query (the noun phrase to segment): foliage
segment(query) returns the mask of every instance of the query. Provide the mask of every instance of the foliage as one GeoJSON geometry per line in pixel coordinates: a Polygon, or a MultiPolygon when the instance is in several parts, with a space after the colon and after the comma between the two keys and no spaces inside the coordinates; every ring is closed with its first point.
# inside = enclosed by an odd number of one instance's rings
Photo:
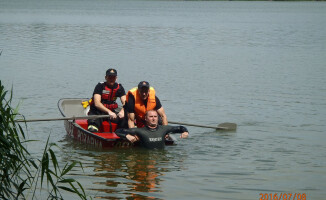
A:
{"type": "Polygon", "coordinates": [[[86,199],[86,194],[81,184],[76,180],[69,178],[65,178],[75,165],[79,163],[75,162],[68,164],[68,162],[61,170],[53,149],[57,145],[53,144],[49,144],[48,140],[45,146],[42,158],[40,159],[32,157],[30,153],[25,147],[30,141],[26,139],[23,129],[19,123],[15,122],[15,118],[18,114],[17,109],[13,109],[11,106],[12,96],[12,90],[8,100],[5,98],[8,93],[5,89],[0,80],[0,199],[32,199],[36,198],[35,194],[39,187],[41,193],[43,185],[46,181],[47,193],[48,199],[63,199],[61,191],[64,190],[74,193],[82,199],[86,199]]]}

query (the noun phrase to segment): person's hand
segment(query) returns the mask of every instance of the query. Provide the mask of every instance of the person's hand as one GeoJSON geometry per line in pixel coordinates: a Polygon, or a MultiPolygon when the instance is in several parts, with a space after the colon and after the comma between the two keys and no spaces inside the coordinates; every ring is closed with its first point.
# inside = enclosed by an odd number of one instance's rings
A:
{"type": "Polygon", "coordinates": [[[117,117],[117,116],[114,112],[110,112],[108,113],[109,115],[111,120],[115,120],[117,117]]]}
{"type": "Polygon", "coordinates": [[[129,134],[125,136],[127,137],[126,138],[132,143],[133,143],[139,140],[140,139],[136,136],[133,136],[129,134]]]}
{"type": "Polygon", "coordinates": [[[180,138],[187,138],[189,134],[188,132],[183,132],[180,136],[180,138]]]}

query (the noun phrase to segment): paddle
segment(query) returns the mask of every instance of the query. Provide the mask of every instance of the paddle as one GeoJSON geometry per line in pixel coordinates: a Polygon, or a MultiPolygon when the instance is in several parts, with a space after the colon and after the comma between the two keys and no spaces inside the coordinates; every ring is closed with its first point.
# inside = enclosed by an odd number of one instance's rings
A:
{"type": "MultiPolygon", "coordinates": [[[[76,116],[70,117],[52,118],[36,119],[23,120],[25,119],[14,120],[17,122],[29,122],[48,121],[67,120],[89,119],[106,118],[107,118],[110,116],[108,115],[92,115],[88,116],[84,116],[74,117],[76,116]]],[[[216,126],[211,126],[195,124],[181,122],[177,122],[169,121],[169,123],[173,124],[177,124],[189,126],[199,127],[206,128],[210,128],[218,130],[236,131],[237,125],[234,123],[222,123],[215,127],[216,126]]]]}
{"type": "Polygon", "coordinates": [[[34,119],[24,120],[25,119],[14,120],[17,122],[33,122],[44,121],[48,121],[65,120],[69,120],[86,119],[92,119],[103,118],[107,118],[110,116],[108,115],[91,115],[89,116],[84,116],[74,117],[76,116],[70,117],[53,118],[38,119],[34,119]]]}
{"type": "Polygon", "coordinates": [[[237,124],[233,123],[222,123],[217,126],[211,126],[195,124],[181,122],[177,122],[169,121],[169,123],[173,124],[177,124],[189,126],[199,127],[206,128],[210,128],[218,130],[233,131],[235,131],[237,127],[237,124]]]}

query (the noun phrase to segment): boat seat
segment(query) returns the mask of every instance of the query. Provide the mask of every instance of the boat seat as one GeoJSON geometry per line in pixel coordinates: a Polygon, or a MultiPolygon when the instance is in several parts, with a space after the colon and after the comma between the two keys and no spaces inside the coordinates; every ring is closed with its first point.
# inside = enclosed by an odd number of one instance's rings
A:
{"type": "Polygon", "coordinates": [[[115,132],[116,128],[117,130],[117,125],[116,123],[112,123],[111,121],[111,123],[107,121],[103,121],[102,126],[103,131],[101,132],[115,132]],[[110,127],[111,125],[112,129],[110,127]]]}
{"type": "Polygon", "coordinates": [[[82,127],[82,128],[87,130],[88,128],[88,123],[87,119],[79,119],[74,121],[76,122],[76,123],[82,127]]]}
{"type": "MultiPolygon", "coordinates": [[[[99,128],[99,132],[115,132],[115,131],[117,128],[117,124],[111,122],[111,125],[110,124],[108,121],[103,121],[102,125],[103,126],[99,128]],[[110,129],[110,125],[112,128],[113,129],[110,129]]],[[[87,130],[88,128],[88,123],[87,119],[79,119],[74,121],[76,122],[76,123],[82,127],[82,128],[87,130]]]]}

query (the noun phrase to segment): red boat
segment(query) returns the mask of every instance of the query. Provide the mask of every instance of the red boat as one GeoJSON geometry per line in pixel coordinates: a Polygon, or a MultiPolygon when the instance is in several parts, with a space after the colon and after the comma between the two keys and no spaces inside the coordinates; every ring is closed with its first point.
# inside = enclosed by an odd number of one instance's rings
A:
{"type": "MultiPolygon", "coordinates": [[[[83,102],[90,100],[86,98],[65,98],[58,101],[58,106],[59,110],[64,117],[71,118],[75,119],[64,121],[65,128],[69,136],[82,143],[98,148],[126,147],[131,147],[136,145],[126,140],[120,138],[115,134],[115,130],[118,128],[116,123],[113,123],[106,121],[103,122],[101,127],[99,127],[99,132],[91,132],[87,130],[88,126],[87,118],[91,117],[87,115],[90,106],[84,108],[82,101],[83,102]]],[[[166,145],[173,145],[175,140],[169,139],[165,141],[166,145]]]]}

